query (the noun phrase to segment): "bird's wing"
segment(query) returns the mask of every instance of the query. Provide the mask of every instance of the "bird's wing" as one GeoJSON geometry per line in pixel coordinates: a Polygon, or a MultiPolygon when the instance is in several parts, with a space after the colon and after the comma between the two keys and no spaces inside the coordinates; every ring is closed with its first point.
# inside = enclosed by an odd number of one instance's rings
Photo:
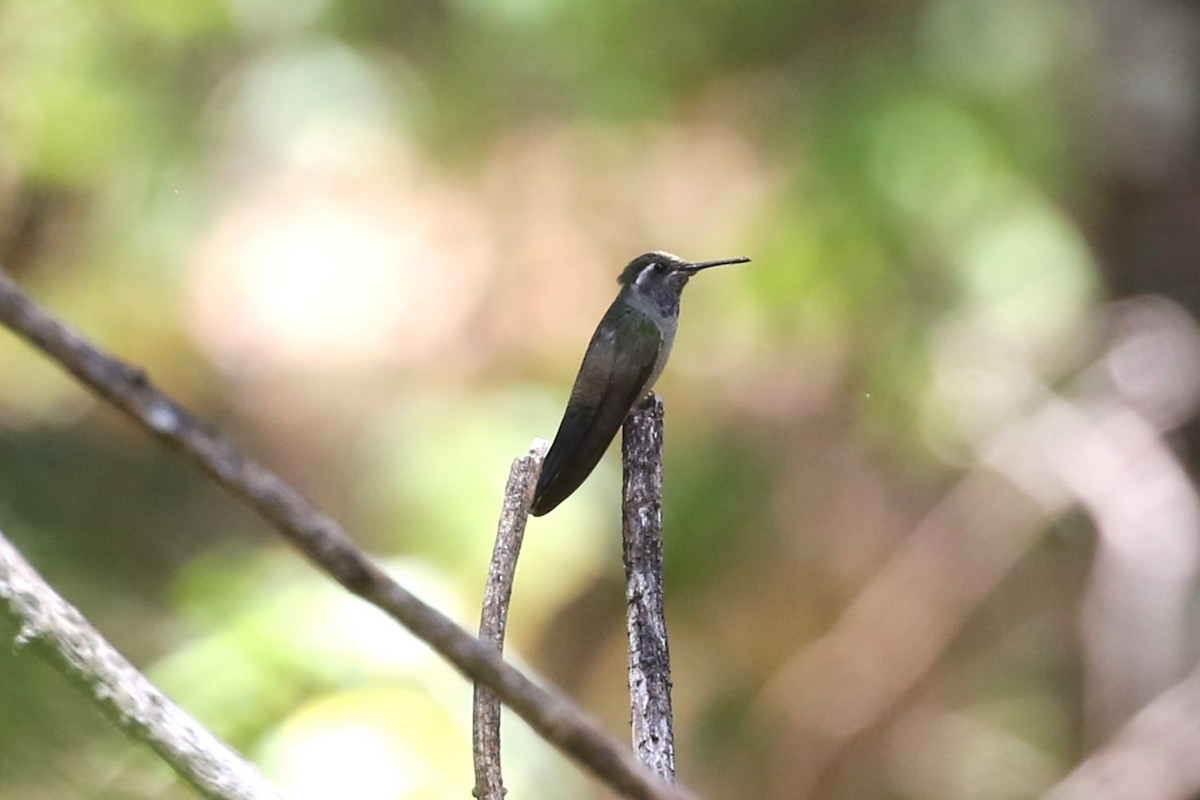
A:
{"type": "Polygon", "coordinates": [[[573,493],[590,474],[610,444],[632,407],[644,393],[662,345],[661,332],[654,322],[638,311],[626,309],[603,319],[586,353],[557,433],[544,462],[531,511],[536,517],[547,513],[573,493]]]}

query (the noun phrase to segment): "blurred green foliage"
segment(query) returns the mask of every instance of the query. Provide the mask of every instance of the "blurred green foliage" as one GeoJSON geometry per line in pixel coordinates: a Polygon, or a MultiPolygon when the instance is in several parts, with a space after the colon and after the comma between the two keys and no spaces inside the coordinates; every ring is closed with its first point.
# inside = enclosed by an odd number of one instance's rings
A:
{"type": "MultiPolygon", "coordinates": [[[[682,779],[713,797],[789,797],[790,755],[763,718],[764,691],[791,656],[828,628],[970,458],[971,446],[1029,400],[1029,380],[1058,382],[1082,364],[1101,282],[1081,217],[1103,202],[1085,127],[1100,34],[1085,5],[963,0],[909,2],[661,2],[270,0],[9,0],[0,4],[0,263],[58,314],[150,375],[316,499],[423,596],[467,625],[473,624],[509,459],[554,430],[576,363],[625,260],[661,247],[695,258],[752,255],[754,264],[707,274],[690,288],[674,362],[658,388],[667,401],[666,535],[682,779]]],[[[192,712],[263,765],[290,797],[441,798],[469,791],[469,687],[411,638],[315,575],[237,505],[3,334],[0,360],[0,528],[119,646],[192,712]]],[[[1080,749],[1071,625],[1055,585],[1080,583],[1082,551],[1066,559],[1048,547],[997,593],[917,693],[952,711],[957,729],[916,711],[846,753],[825,778],[823,797],[1026,797],[1052,780],[1080,749]],[[941,785],[904,765],[947,736],[971,751],[941,785]]],[[[530,527],[512,614],[512,656],[557,679],[618,732],[625,726],[617,464],[612,454],[575,499],[530,527]]],[[[65,683],[15,646],[0,650],[0,794],[12,800],[189,796],[152,758],[119,737],[65,683]]],[[[603,795],[513,720],[505,732],[513,797],[603,795]]]]}

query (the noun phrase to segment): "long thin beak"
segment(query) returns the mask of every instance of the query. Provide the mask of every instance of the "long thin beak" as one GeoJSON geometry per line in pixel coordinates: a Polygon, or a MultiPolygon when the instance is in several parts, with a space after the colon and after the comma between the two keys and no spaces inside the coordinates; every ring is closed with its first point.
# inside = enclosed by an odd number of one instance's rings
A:
{"type": "Polygon", "coordinates": [[[751,258],[743,257],[734,258],[701,262],[690,263],[682,269],[689,273],[694,273],[704,269],[717,266],[750,262],[751,258]]]}

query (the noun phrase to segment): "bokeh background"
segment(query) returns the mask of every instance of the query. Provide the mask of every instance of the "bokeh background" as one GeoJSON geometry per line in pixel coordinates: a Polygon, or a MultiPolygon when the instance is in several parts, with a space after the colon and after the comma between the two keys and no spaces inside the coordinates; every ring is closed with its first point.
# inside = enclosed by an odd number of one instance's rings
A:
{"type": "MultiPolygon", "coordinates": [[[[1196,409],[1200,287],[1200,9],[1172,0],[876,0],[727,3],[416,0],[6,0],[0,3],[0,264],[38,299],[217,425],[331,512],[402,580],[468,627],[474,624],[508,465],[536,436],[552,436],[582,351],[626,261],[650,248],[698,259],[751,255],[753,264],[707,272],[689,286],[672,364],[658,386],[667,406],[665,526],[680,779],[711,798],[1024,798],[1043,792],[1195,661],[1196,409]]],[[[469,686],[418,642],[320,577],[246,511],[6,333],[0,333],[0,528],[110,639],[189,710],[260,764],[291,799],[409,800],[470,796],[469,686]]],[[[623,738],[627,719],[617,460],[613,453],[574,498],[529,528],[510,627],[511,657],[563,687],[623,738]]],[[[12,643],[0,647],[0,796],[14,800],[191,796],[144,748],[126,741],[57,675],[12,643]]],[[[510,718],[506,728],[506,774],[513,798],[610,796],[510,718]]]]}

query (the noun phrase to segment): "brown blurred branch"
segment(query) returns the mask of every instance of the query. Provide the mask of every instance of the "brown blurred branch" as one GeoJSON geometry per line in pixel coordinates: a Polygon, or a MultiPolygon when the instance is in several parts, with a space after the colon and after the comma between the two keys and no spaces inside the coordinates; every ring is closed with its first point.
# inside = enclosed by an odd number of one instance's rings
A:
{"type": "Polygon", "coordinates": [[[255,768],[171,701],[104,639],[73,606],[56,593],[23,558],[16,548],[0,534],[0,616],[9,619],[17,633],[14,643],[31,648],[55,669],[76,682],[112,722],[136,740],[150,745],[179,776],[204,796],[216,800],[278,800],[281,796],[255,768]]]}
{"type": "MultiPolygon", "coordinates": [[[[482,603],[479,639],[493,646],[499,654],[503,651],[508,611],[516,570],[533,493],[548,444],[545,439],[535,439],[526,455],[515,459],[511,467],[482,603]]],[[[501,764],[501,704],[494,692],[476,682],[473,703],[473,752],[476,783],[474,793],[478,800],[503,800],[506,792],[503,783],[501,764]]]]}
{"type": "Polygon", "coordinates": [[[1189,678],[1160,695],[1136,714],[1109,743],[1081,764],[1044,797],[1050,800],[1186,800],[1200,796],[1200,703],[1200,673],[1193,673],[1189,678]]]}
{"type": "Polygon", "coordinates": [[[661,499],[663,475],[662,468],[664,407],[660,398],[652,394],[630,412],[623,426],[623,551],[626,579],[627,625],[629,644],[628,665],[633,745],[640,759],[667,781],[673,781],[675,772],[672,717],[670,660],[664,606],[661,499]]]}
{"type": "Polygon", "coordinates": [[[816,783],[836,757],[853,739],[886,717],[930,669],[975,607],[988,595],[1040,535],[1046,511],[1000,477],[981,467],[973,471],[931,510],[879,574],[854,601],[828,633],[796,654],[760,696],[760,712],[772,716],[783,712],[790,730],[776,742],[781,752],[788,753],[789,772],[781,779],[799,797],[812,796],[816,783]]]}
{"type": "Polygon", "coordinates": [[[488,686],[538,733],[625,797],[661,800],[690,796],[677,787],[670,787],[644,768],[630,751],[618,744],[597,722],[558,691],[542,687],[504,661],[498,653],[389,577],[357,549],[343,528],[270,470],[242,454],[233,442],[181,406],[149,381],[145,372],[104,353],[25,296],[6,273],[0,269],[0,321],[77,378],[83,384],[173,449],[181,451],[230,493],[246,502],[319,568],[351,592],[381,609],[434,649],[468,678],[488,686]]]}
{"type": "Polygon", "coordinates": [[[1010,422],[977,448],[979,463],[932,510],[826,635],[796,654],[762,695],[763,709],[785,711],[793,740],[779,743],[795,756],[786,782],[802,796],[848,743],[892,712],[935,663],[960,627],[1045,531],[1047,523],[1077,505],[1089,512],[1101,537],[1083,632],[1088,653],[1089,711],[1106,722],[1139,706],[1178,677],[1188,593],[1195,571],[1198,507],[1195,488],[1160,436],[1194,413],[1200,392],[1200,378],[1181,369],[1170,371],[1148,369],[1147,351],[1175,356],[1164,363],[1189,364],[1200,354],[1200,339],[1187,316],[1161,303],[1139,303],[1112,308],[1117,336],[1069,401],[1045,390],[1037,408],[1010,422]]]}

